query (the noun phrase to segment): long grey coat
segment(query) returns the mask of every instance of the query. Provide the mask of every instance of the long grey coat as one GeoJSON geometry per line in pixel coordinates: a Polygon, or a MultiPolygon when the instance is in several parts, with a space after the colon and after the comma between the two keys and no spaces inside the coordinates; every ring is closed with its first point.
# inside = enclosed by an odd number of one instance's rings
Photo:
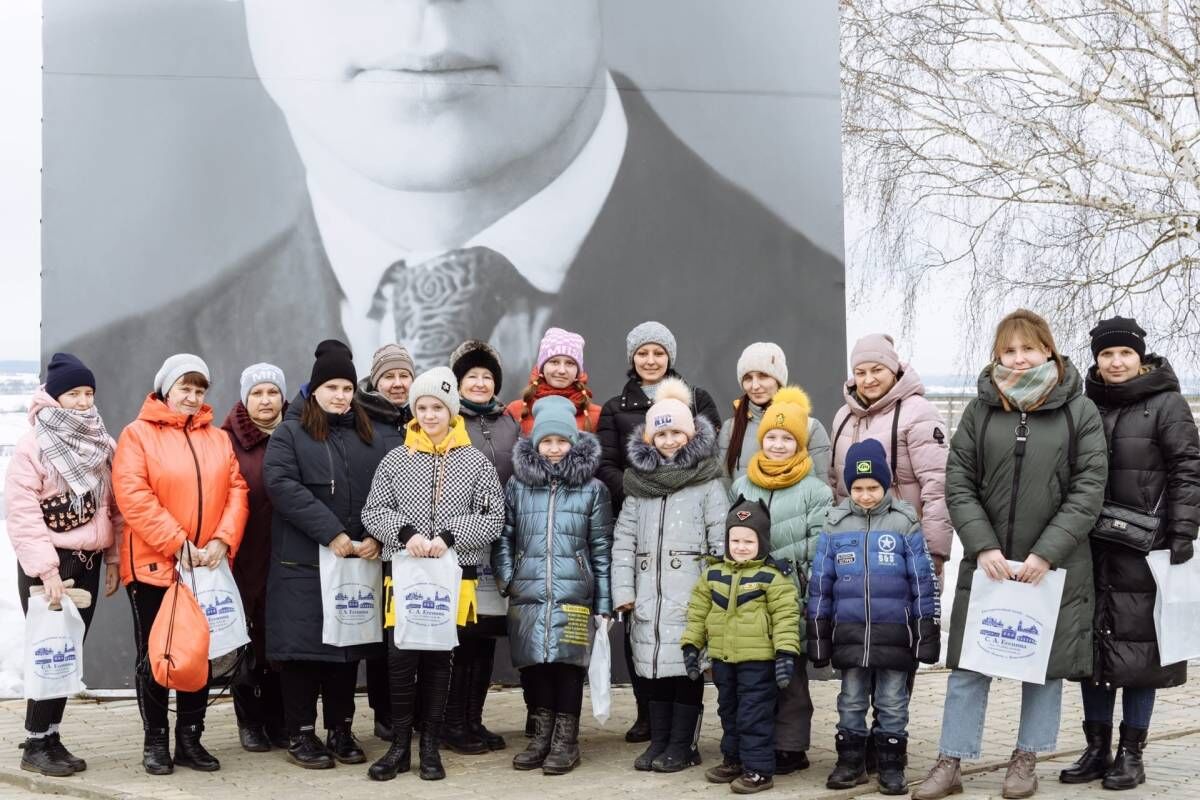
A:
{"type": "Polygon", "coordinates": [[[513,476],[506,486],[506,520],[501,537],[492,547],[492,563],[498,588],[509,600],[507,623],[513,667],[519,668],[542,663],[564,663],[586,668],[589,662],[588,618],[593,614],[611,614],[610,577],[612,522],[611,503],[606,486],[594,476],[600,460],[600,443],[594,435],[582,431],[576,444],[556,467],[539,454],[529,438],[518,439],[513,456],[513,476]]]}
{"type": "MultiPolygon", "coordinates": [[[[681,488],[664,497],[639,497],[627,494],[615,527],[613,555],[613,607],[634,603],[630,636],[636,673],[648,679],[686,675],[681,648],[690,596],[707,556],[722,556],[725,548],[725,520],[730,505],[720,477],[681,488]]],[[[715,431],[709,420],[696,415],[697,435],[675,456],[675,465],[689,467],[715,456],[715,431]]],[[[630,436],[628,451],[630,469],[651,473],[665,464],[655,448],[641,440],[641,427],[630,436]]]]}

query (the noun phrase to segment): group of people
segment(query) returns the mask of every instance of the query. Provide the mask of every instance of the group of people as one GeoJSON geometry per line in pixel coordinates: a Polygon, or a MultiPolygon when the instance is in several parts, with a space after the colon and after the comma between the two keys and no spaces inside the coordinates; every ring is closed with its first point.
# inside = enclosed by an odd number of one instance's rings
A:
{"type": "MultiPolygon", "coordinates": [[[[1081,682],[1086,751],[1059,779],[1129,789],[1145,780],[1142,758],[1156,691],[1186,681],[1186,663],[1160,666],[1152,619],[1156,587],[1142,553],[1091,533],[1110,502],[1159,519],[1154,543],[1175,565],[1190,560],[1200,521],[1200,441],[1169,361],[1146,351],[1145,332],[1130,318],[1103,319],[1091,333],[1094,363],[1082,377],[1037,314],[1019,309],[999,322],[989,362],[952,438],[913,366],[901,361],[890,336],[871,334],[854,344],[842,407],[824,428],[776,344],[748,345],[736,365],[741,394],[724,421],[710,393],[682,381],[674,335],[660,322],[642,322],[625,337],[628,383],[606,403],[593,403],[581,336],[555,327],[545,332],[524,390],[505,406],[501,358],[486,341],[464,341],[448,362],[420,371],[399,343],[380,348],[360,380],[349,347],[334,339],[319,343],[307,382],[289,399],[285,375],[269,363],[252,364],[240,376],[240,399],[219,428],[205,399],[212,377],[200,356],[177,353],[163,363],[136,419],[113,442],[95,406],[96,377],[72,354],[55,353],[29,409],[32,428],[19,442],[7,475],[8,532],[18,556],[21,602],[38,585],[52,603],[77,588],[110,595],[123,583],[131,604],[137,653],[134,676],[145,731],[143,765],[150,774],[221,767],[200,742],[210,691],[178,692],[173,710],[147,664],[149,633],[180,563],[199,569],[231,562],[252,640],[232,689],[241,746],[254,753],[280,747],[301,768],[366,762],[352,726],[360,661],[377,734],[391,745],[367,772],[382,781],[411,770],[414,732],[421,779],[443,779],[442,746],[469,755],[508,746],[482,722],[498,637],[506,637],[527,706],[526,746],[512,758],[513,768],[563,775],[580,763],[579,723],[593,631],[621,618],[638,715],[625,740],[646,743],[633,768],[673,773],[698,764],[706,671],[716,686],[722,758],[704,777],[742,794],[769,789],[775,776],[807,768],[813,710],[808,669],[841,670],[835,764],[826,786],[852,789],[876,773],[881,792],[904,795],[908,712],[917,666],[941,658],[941,578],[955,534],[963,545],[946,659],[949,673],[938,760],[913,796],[933,800],[961,791],[960,760],[978,758],[991,678],[958,666],[976,568],[990,579],[1038,583],[1050,569],[1067,573],[1045,684],[1023,684],[1020,730],[1004,782],[1004,797],[1027,798],[1037,790],[1036,754],[1056,748],[1063,678],[1081,682]],[[336,647],[322,641],[321,549],[338,558],[453,557],[462,571],[454,651],[401,650],[386,629],[379,643],[336,647]],[[490,576],[508,611],[481,614],[479,578],[490,576]],[[1124,712],[1113,757],[1114,705],[1121,688],[1124,712]],[[318,697],[325,737],[316,735],[318,697]],[[172,754],[168,710],[176,714],[172,754]]],[[[22,768],[63,777],[87,768],[59,739],[66,699],[28,702],[22,768]]],[[[397,613],[385,562],[385,627],[397,613]]]]}

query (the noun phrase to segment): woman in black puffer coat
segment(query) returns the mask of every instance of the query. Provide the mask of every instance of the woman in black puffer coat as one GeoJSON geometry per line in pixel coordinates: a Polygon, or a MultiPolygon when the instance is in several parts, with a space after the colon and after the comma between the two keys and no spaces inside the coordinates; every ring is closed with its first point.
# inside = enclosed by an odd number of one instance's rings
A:
{"type": "MultiPolygon", "coordinates": [[[[1172,565],[1190,560],[1200,520],[1200,442],[1195,421],[1171,365],[1163,357],[1145,354],[1145,333],[1134,320],[1117,317],[1102,321],[1091,332],[1096,363],[1087,374],[1086,394],[1100,408],[1110,452],[1106,500],[1159,517],[1160,523],[1153,549],[1170,551],[1172,565]]],[[[1094,631],[1095,655],[1093,677],[1082,684],[1087,749],[1074,766],[1060,773],[1063,783],[1080,783],[1102,778],[1106,789],[1132,789],[1145,780],[1140,753],[1146,740],[1156,689],[1179,686],[1186,682],[1186,661],[1161,667],[1153,617],[1156,586],[1142,551],[1092,538],[1096,601],[1094,631]],[[1113,715],[1117,688],[1122,688],[1123,717],[1116,760],[1110,760],[1113,715]]]]}

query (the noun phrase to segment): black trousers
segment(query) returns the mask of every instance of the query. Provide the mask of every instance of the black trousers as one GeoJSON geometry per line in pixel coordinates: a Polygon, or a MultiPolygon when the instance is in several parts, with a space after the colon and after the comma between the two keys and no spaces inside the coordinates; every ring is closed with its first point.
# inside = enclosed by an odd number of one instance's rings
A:
{"type": "Polygon", "coordinates": [[[567,714],[577,717],[581,715],[584,680],[586,672],[582,667],[560,663],[530,665],[520,670],[522,685],[528,687],[529,703],[531,708],[546,708],[558,714],[567,714]]]}
{"type": "Polygon", "coordinates": [[[654,679],[642,678],[646,691],[646,697],[649,702],[661,702],[674,703],[682,705],[699,706],[703,705],[704,679],[692,680],[686,676],[677,676],[654,679]]]}
{"type": "Polygon", "coordinates": [[[411,729],[417,709],[417,699],[419,694],[422,717],[426,732],[438,734],[443,721],[450,682],[453,658],[452,651],[430,651],[398,650],[389,642],[388,649],[388,665],[392,721],[397,736],[411,735],[411,729]]]}
{"type": "MultiPolygon", "coordinates": [[[[135,666],[135,684],[143,725],[146,730],[168,728],[169,691],[153,679],[147,657],[149,635],[167,590],[167,588],[134,581],[126,586],[131,605],[137,651],[137,662],[135,666]]],[[[208,701],[209,689],[207,685],[203,689],[193,692],[176,692],[176,728],[203,724],[208,701]]]]}
{"type": "Polygon", "coordinates": [[[282,690],[284,719],[289,737],[315,730],[318,694],[321,698],[323,723],[326,730],[331,730],[343,725],[349,726],[355,714],[354,694],[357,680],[358,662],[286,661],[281,663],[280,681],[282,690]]]}
{"type": "Polygon", "coordinates": [[[282,689],[280,673],[267,664],[255,664],[246,672],[244,679],[232,684],[231,691],[238,727],[264,727],[269,731],[281,730],[285,729],[282,689]]]}
{"type": "MultiPolygon", "coordinates": [[[[381,722],[390,725],[391,721],[388,658],[386,651],[380,655],[365,660],[366,670],[367,701],[376,722],[381,722]]],[[[392,592],[391,564],[389,560],[382,563],[385,592],[385,607],[393,601],[392,592]]],[[[385,642],[391,638],[390,628],[384,631],[385,642]]]]}
{"type": "MultiPolygon", "coordinates": [[[[92,604],[87,608],[78,610],[85,625],[85,639],[97,606],[101,572],[103,568],[104,556],[103,551],[87,552],[56,549],[60,563],[59,573],[61,580],[74,579],[74,587],[89,591],[92,596],[92,604]]],[[[41,701],[27,700],[25,729],[32,734],[43,734],[62,722],[67,701],[66,697],[41,701]]],[[[42,585],[42,579],[28,577],[18,565],[17,585],[23,612],[28,614],[29,588],[42,585]]]]}

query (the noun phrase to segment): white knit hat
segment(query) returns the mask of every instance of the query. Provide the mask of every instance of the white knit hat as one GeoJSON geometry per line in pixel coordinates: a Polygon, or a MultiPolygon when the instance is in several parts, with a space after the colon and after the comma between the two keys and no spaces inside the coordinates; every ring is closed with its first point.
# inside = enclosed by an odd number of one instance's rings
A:
{"type": "Polygon", "coordinates": [[[626,343],[627,355],[627,362],[632,364],[634,353],[644,345],[652,343],[662,346],[668,355],[668,363],[671,368],[675,366],[677,354],[677,345],[675,337],[669,329],[661,323],[656,321],[648,321],[635,326],[627,335],[626,343]]]}
{"type": "Polygon", "coordinates": [[[739,358],[737,364],[737,379],[739,384],[748,373],[754,371],[761,372],[775,379],[781,387],[788,383],[788,371],[785,354],[777,344],[769,342],[756,342],[746,347],[739,358]]]}
{"type": "Polygon", "coordinates": [[[648,443],[652,442],[654,434],[663,430],[676,430],[685,434],[689,440],[695,436],[696,430],[694,416],[691,409],[692,395],[690,389],[683,380],[676,378],[666,378],[659,384],[655,396],[655,402],[647,409],[643,438],[648,443]]]}
{"type": "Polygon", "coordinates": [[[422,397],[428,396],[438,399],[450,410],[451,418],[458,416],[460,409],[460,398],[457,387],[457,380],[453,372],[449,367],[439,366],[428,370],[417,377],[413,382],[409,390],[409,407],[415,416],[417,401],[422,397]]]}
{"type": "Polygon", "coordinates": [[[182,376],[190,372],[200,373],[206,380],[211,381],[209,369],[204,360],[194,354],[180,353],[167,358],[156,374],[154,381],[154,390],[161,395],[165,395],[182,376]]]}

